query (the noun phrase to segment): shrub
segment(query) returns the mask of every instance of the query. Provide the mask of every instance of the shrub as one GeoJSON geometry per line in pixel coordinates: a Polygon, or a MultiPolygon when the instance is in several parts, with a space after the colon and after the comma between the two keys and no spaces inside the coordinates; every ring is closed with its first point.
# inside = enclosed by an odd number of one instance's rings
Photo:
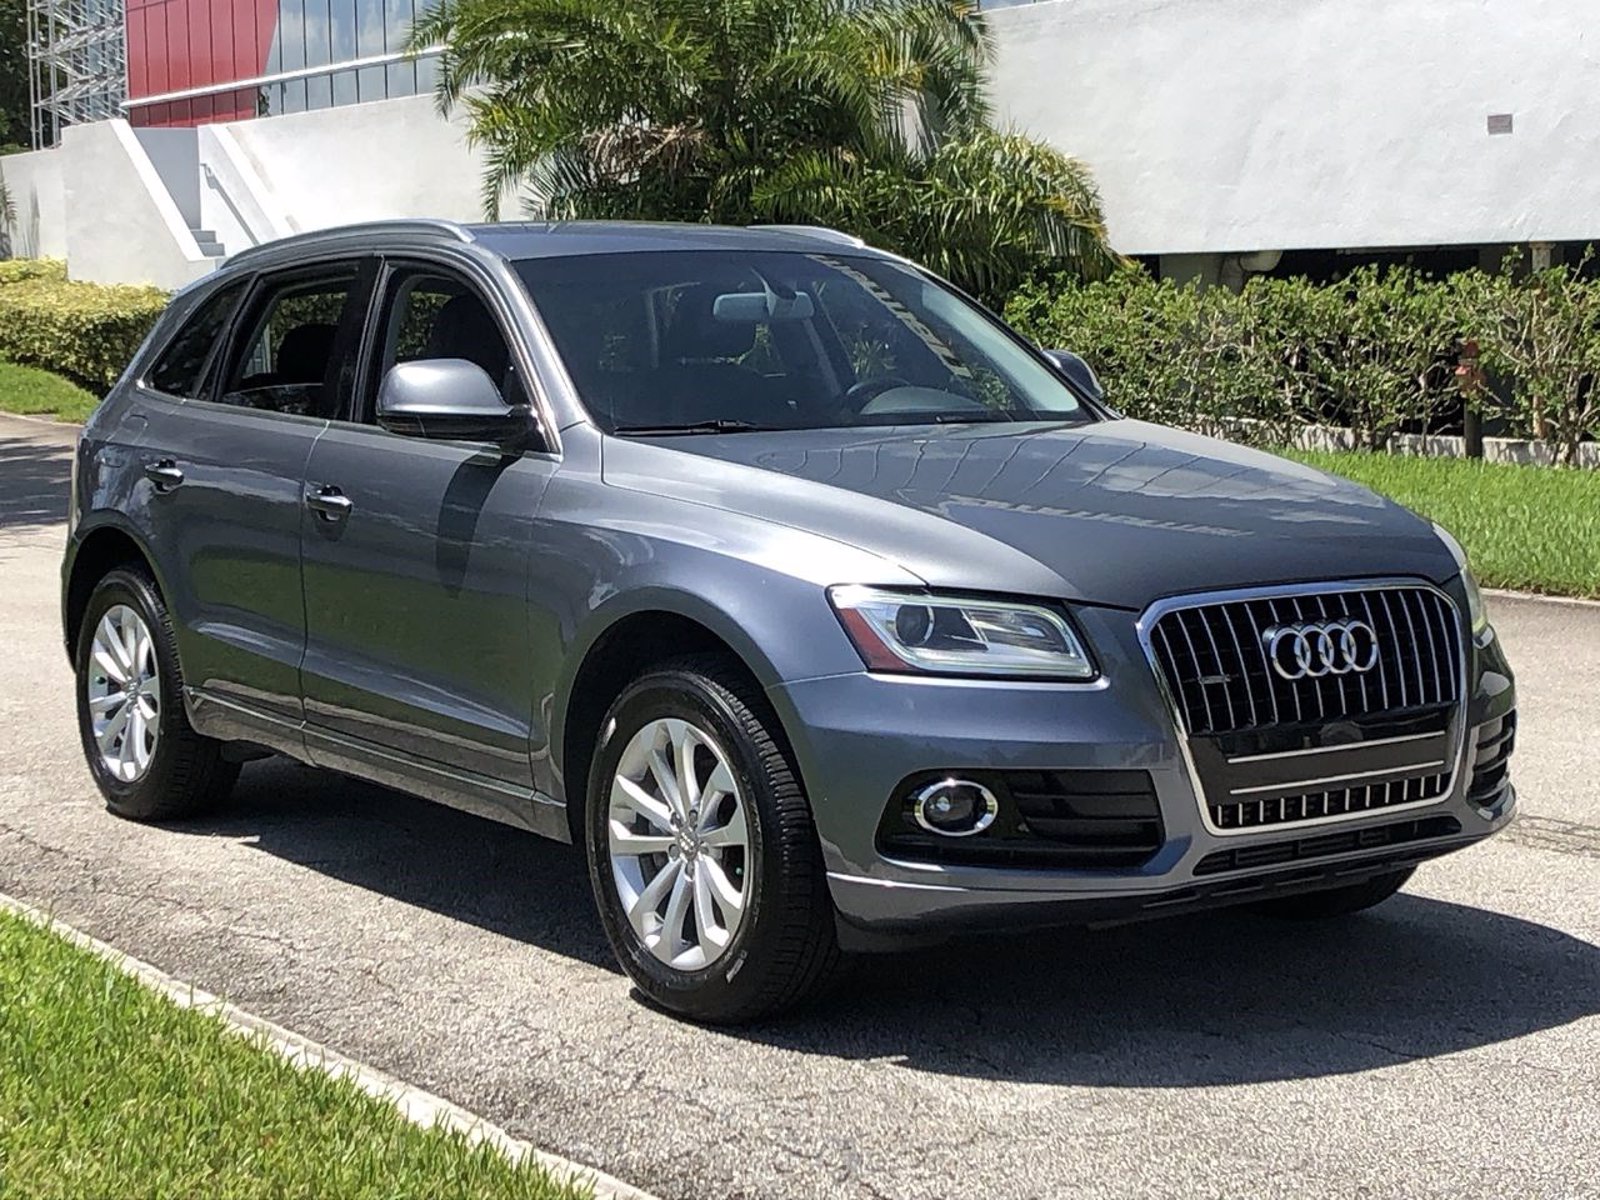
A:
{"type": "Polygon", "coordinates": [[[0,260],[0,286],[16,283],[42,279],[63,282],[67,279],[66,263],[58,259],[39,259],[21,258],[0,260]]]}
{"type": "Polygon", "coordinates": [[[1281,442],[1307,420],[1306,399],[1311,389],[1303,337],[1293,332],[1307,323],[1300,314],[1316,291],[1298,280],[1269,280],[1245,299],[1224,289],[1154,280],[1141,269],[1128,269],[1098,283],[1076,285],[1060,279],[1043,279],[1016,294],[1005,312],[1020,331],[1045,346],[1073,349],[1092,362],[1108,390],[1108,400],[1129,416],[1254,442],[1281,442]]]}
{"type": "Polygon", "coordinates": [[[1307,369],[1315,389],[1313,398],[1324,419],[1349,426],[1366,449],[1382,449],[1392,434],[1406,427],[1422,429],[1454,384],[1449,367],[1460,339],[1446,287],[1407,267],[1382,270],[1370,264],[1329,285],[1309,289],[1310,300],[1301,314],[1303,325],[1293,331],[1304,347],[1307,369]]]}
{"type": "Polygon", "coordinates": [[[46,274],[11,282],[0,281],[0,359],[53,371],[95,392],[103,393],[119,376],[165,307],[168,295],[156,288],[77,283],[46,274]]]}
{"type": "MultiPolygon", "coordinates": [[[[1155,280],[1141,269],[1128,269],[1103,282],[1086,285],[1044,274],[1014,294],[1005,312],[1023,333],[1046,347],[1076,349],[1100,372],[1111,403],[1129,415],[1263,444],[1291,444],[1306,422],[1349,426],[1364,447],[1382,449],[1396,431],[1427,431],[1459,397],[1455,365],[1463,342],[1477,340],[1485,367],[1512,380],[1514,394],[1509,414],[1515,435],[1549,437],[1569,463],[1582,440],[1600,435],[1600,283],[1579,270],[1556,268],[1524,280],[1472,271],[1440,282],[1407,267],[1364,266],[1325,286],[1300,278],[1255,277],[1240,293],[1155,280]]],[[[1473,391],[1473,403],[1488,403],[1488,393],[1473,391]]]]}
{"type": "MultiPolygon", "coordinates": [[[[1534,273],[1522,282],[1514,282],[1508,273],[1493,275],[1473,272],[1453,280],[1453,290],[1464,316],[1465,335],[1478,341],[1484,368],[1514,379],[1510,415],[1518,433],[1551,441],[1563,462],[1573,463],[1586,436],[1600,437],[1600,297],[1600,282],[1564,265],[1534,273]]],[[[1512,259],[1507,268],[1514,271],[1518,264],[1512,259]]]]}

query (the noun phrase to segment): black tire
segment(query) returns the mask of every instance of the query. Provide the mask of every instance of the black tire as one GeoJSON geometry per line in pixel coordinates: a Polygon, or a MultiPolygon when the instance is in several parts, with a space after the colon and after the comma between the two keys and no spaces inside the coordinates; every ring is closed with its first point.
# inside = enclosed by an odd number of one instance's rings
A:
{"type": "Polygon", "coordinates": [[[189,723],[183,703],[183,686],[175,634],[163,599],[151,578],[140,569],[119,567],[100,579],[89,599],[75,647],[76,693],[79,733],[89,768],[113,815],[137,821],[166,821],[199,815],[225,800],[238,777],[239,765],[222,760],[222,743],[197,734],[189,723]],[[93,729],[88,693],[94,634],[104,615],[117,604],[133,608],[150,631],[159,678],[160,705],[155,746],[146,770],[135,780],[125,780],[112,773],[103,760],[93,729]]]}
{"type": "Polygon", "coordinates": [[[697,1021],[724,1024],[746,1023],[800,1004],[816,995],[836,972],[840,955],[817,835],[797,772],[779,736],[776,718],[734,659],[705,654],[655,667],[629,684],[605,716],[587,787],[586,823],[590,877],[606,933],[622,967],[645,997],[660,1007],[697,1021]],[[610,787],[628,740],[647,724],[662,717],[687,718],[721,743],[746,803],[750,850],[743,878],[748,894],[744,918],[720,956],[699,971],[682,971],[657,958],[644,944],[625,914],[613,875],[607,833],[610,787]]]}
{"type": "Polygon", "coordinates": [[[1396,894],[1413,875],[1415,867],[1376,876],[1353,885],[1317,891],[1265,901],[1256,906],[1257,911],[1276,918],[1296,920],[1318,920],[1348,916],[1376,906],[1396,894]]]}

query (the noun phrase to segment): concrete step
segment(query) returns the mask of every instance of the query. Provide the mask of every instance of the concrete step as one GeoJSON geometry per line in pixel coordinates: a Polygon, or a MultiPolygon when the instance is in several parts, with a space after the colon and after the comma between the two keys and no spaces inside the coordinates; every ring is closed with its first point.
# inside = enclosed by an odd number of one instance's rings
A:
{"type": "Polygon", "coordinates": [[[190,228],[192,233],[203,255],[209,258],[221,258],[226,256],[226,250],[214,231],[208,229],[190,228]]]}

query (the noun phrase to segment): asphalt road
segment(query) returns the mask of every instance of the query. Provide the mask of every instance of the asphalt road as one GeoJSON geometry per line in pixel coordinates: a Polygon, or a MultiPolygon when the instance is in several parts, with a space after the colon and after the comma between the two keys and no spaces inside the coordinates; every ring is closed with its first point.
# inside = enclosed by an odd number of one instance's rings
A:
{"type": "Polygon", "coordinates": [[[225,815],[176,828],[142,828],[107,816],[81,763],[72,721],[71,678],[57,635],[56,575],[67,472],[65,434],[8,420],[0,423],[0,714],[0,888],[238,1004],[480,1112],[530,1141],[596,1165],[669,1198],[962,1197],[1600,1197],[1600,686],[1600,609],[1496,600],[1492,612],[1522,676],[1521,821],[1501,839],[1423,868],[1407,893],[1372,915],[1309,928],[1226,914],[1102,932],[996,939],[864,964],[828,1008],[750,1031],[708,1033],[641,1006],[610,961],[577,858],[565,848],[392,793],[282,763],[251,765],[225,815]]]}

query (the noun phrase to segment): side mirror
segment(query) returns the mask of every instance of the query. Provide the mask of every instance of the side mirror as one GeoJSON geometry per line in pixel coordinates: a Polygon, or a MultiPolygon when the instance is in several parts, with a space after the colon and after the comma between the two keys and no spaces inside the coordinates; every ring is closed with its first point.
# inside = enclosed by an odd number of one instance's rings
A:
{"type": "Polygon", "coordinates": [[[1043,350],[1044,355],[1053,363],[1061,374],[1096,401],[1104,401],[1105,391],[1092,367],[1082,357],[1071,351],[1061,349],[1043,350]]]}
{"type": "Polygon", "coordinates": [[[494,443],[507,455],[522,451],[537,440],[537,424],[529,405],[508,406],[488,374],[475,364],[460,358],[414,360],[398,364],[389,370],[381,383],[377,403],[377,424],[394,433],[430,439],[494,443]]]}

